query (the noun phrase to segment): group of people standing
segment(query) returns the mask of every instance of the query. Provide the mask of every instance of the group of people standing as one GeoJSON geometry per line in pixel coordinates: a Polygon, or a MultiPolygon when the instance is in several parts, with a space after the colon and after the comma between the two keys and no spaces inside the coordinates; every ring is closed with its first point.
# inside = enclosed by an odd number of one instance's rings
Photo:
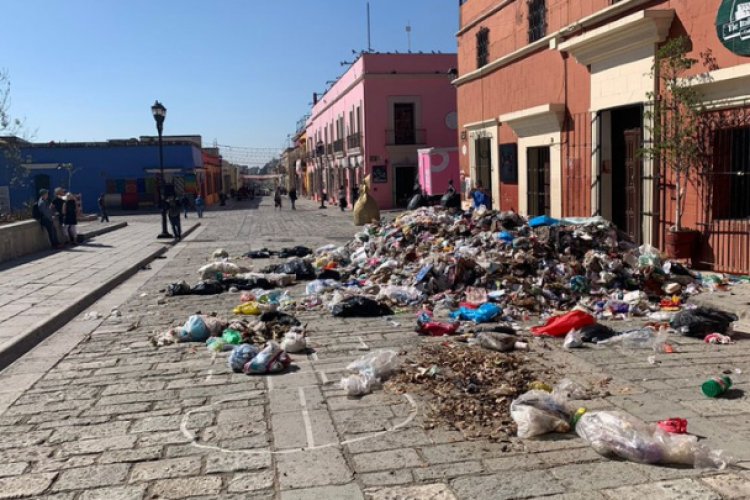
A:
{"type": "Polygon", "coordinates": [[[78,217],[79,201],[75,195],[67,193],[63,188],[59,187],[54,190],[54,198],[50,200],[48,189],[39,190],[39,198],[33,210],[33,215],[47,232],[52,248],[61,248],[66,244],[74,245],[78,242],[77,223],[78,217]],[[60,241],[54,222],[56,217],[62,230],[63,241],[60,241]]]}

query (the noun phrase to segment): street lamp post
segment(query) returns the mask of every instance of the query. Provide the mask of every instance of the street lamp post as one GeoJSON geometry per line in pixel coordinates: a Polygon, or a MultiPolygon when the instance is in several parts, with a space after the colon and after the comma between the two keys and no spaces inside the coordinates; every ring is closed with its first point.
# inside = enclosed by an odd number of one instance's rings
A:
{"type": "Polygon", "coordinates": [[[156,237],[162,239],[173,237],[167,230],[167,207],[164,198],[164,173],[163,146],[162,142],[163,126],[167,111],[163,104],[157,100],[151,108],[152,114],[156,123],[158,135],[160,174],[157,178],[157,188],[158,204],[161,211],[161,218],[162,228],[161,233],[156,237]]]}
{"type": "Polygon", "coordinates": [[[57,165],[57,170],[66,170],[68,174],[67,189],[68,192],[71,192],[72,186],[72,177],[75,172],[80,169],[74,169],[73,163],[62,163],[57,165]]]}

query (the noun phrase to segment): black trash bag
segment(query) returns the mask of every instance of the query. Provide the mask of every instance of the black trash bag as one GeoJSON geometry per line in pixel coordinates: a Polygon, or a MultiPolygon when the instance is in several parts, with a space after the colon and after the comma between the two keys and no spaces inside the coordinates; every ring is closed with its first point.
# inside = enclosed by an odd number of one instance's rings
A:
{"type": "Polygon", "coordinates": [[[267,249],[268,248],[264,248],[259,250],[247,252],[244,256],[253,259],[266,259],[272,257],[272,252],[267,249]]]}
{"type": "Polygon", "coordinates": [[[611,338],[620,334],[621,333],[615,331],[608,327],[598,323],[586,326],[580,329],[581,337],[582,341],[588,343],[597,343],[611,338]]]}
{"type": "Polygon", "coordinates": [[[166,291],[166,296],[174,296],[191,295],[191,287],[184,281],[173,283],[168,285],[166,291]]]}
{"type": "Polygon", "coordinates": [[[421,207],[425,204],[424,196],[419,193],[413,196],[409,202],[407,206],[407,210],[414,210],[421,207]]]}
{"type": "Polygon", "coordinates": [[[223,280],[223,283],[226,288],[234,287],[239,290],[244,291],[256,289],[270,290],[276,288],[271,282],[266,279],[261,277],[257,278],[251,278],[247,279],[243,278],[231,277],[223,280]]]}
{"type": "Polygon", "coordinates": [[[321,280],[328,279],[332,279],[338,281],[342,279],[341,275],[338,271],[330,269],[324,269],[318,273],[317,278],[321,280]]]}
{"type": "Polygon", "coordinates": [[[314,280],[316,277],[316,273],[314,268],[311,263],[301,258],[294,258],[285,263],[276,266],[269,272],[284,274],[291,274],[295,275],[297,280],[304,281],[314,280]]]}
{"type": "Polygon", "coordinates": [[[301,322],[295,317],[289,314],[283,312],[277,311],[266,311],[260,315],[259,320],[260,321],[268,324],[272,323],[279,324],[287,326],[301,326],[301,322]]]}
{"type": "Polygon", "coordinates": [[[305,257],[313,253],[312,249],[302,246],[296,246],[292,248],[283,248],[278,254],[278,258],[301,257],[305,257]]]}
{"type": "Polygon", "coordinates": [[[675,315],[670,322],[670,326],[685,336],[701,338],[710,333],[718,333],[725,334],[729,328],[732,322],[737,321],[738,317],[734,314],[724,312],[716,309],[705,307],[697,307],[699,308],[682,310],[675,315]]]}
{"type": "Polygon", "coordinates": [[[460,195],[455,192],[446,192],[442,197],[440,201],[441,206],[448,209],[455,208],[461,208],[461,202],[460,195]]]}
{"type": "Polygon", "coordinates": [[[214,295],[223,293],[225,289],[223,285],[219,281],[213,280],[203,280],[191,288],[190,293],[194,295],[214,295]]]}
{"type": "Polygon", "coordinates": [[[357,296],[353,296],[345,299],[341,302],[332,307],[332,312],[333,316],[340,317],[376,317],[394,315],[393,311],[387,306],[367,297],[357,296]]]}

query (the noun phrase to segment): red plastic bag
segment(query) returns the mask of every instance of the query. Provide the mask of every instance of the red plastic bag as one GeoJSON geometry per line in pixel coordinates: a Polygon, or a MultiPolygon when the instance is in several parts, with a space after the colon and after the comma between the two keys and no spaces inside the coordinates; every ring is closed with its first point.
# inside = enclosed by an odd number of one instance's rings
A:
{"type": "Polygon", "coordinates": [[[458,323],[427,322],[419,324],[416,330],[420,335],[435,336],[439,336],[456,335],[459,325],[458,323]]]}
{"type": "Polygon", "coordinates": [[[562,315],[549,318],[546,324],[532,328],[531,330],[535,336],[542,336],[563,337],[572,330],[595,324],[597,320],[589,314],[578,310],[574,310],[562,315]]]}

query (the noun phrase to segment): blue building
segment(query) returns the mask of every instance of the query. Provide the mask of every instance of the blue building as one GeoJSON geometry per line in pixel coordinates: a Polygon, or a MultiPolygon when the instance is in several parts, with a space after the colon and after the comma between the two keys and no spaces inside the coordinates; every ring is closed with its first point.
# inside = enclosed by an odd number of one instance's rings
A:
{"type": "MultiPolygon", "coordinates": [[[[157,181],[160,170],[158,142],[149,137],[137,139],[84,143],[35,143],[19,142],[21,165],[29,173],[24,186],[10,186],[10,172],[5,155],[0,155],[0,212],[9,205],[14,210],[21,210],[31,201],[35,200],[40,189],[45,188],[51,191],[58,186],[81,196],[84,212],[90,213],[98,211],[97,198],[105,193],[105,204],[112,209],[132,210],[154,208],[157,202],[157,181]]],[[[165,138],[163,149],[164,157],[165,195],[185,193],[197,193],[203,183],[204,170],[199,136],[173,139],[165,138]]]]}

